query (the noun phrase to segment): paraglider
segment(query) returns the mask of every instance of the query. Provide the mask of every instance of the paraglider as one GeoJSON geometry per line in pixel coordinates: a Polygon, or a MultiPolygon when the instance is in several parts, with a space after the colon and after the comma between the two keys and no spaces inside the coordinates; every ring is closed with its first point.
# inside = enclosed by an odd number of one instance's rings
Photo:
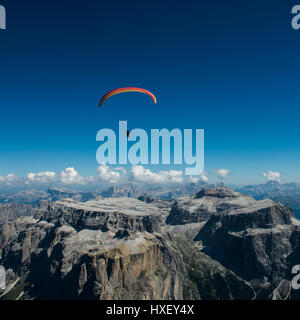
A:
{"type": "Polygon", "coordinates": [[[111,97],[115,95],[120,93],[131,92],[138,92],[143,93],[148,95],[153,99],[154,103],[157,103],[156,97],[149,91],[141,88],[133,87],[123,87],[125,88],[121,88],[115,89],[109,92],[102,97],[99,104],[99,107],[101,107],[104,102],[111,97]]]}
{"type": "MultiPolygon", "coordinates": [[[[101,107],[104,102],[111,97],[115,95],[120,93],[133,92],[138,92],[146,94],[150,96],[153,100],[156,105],[157,102],[156,97],[149,91],[141,88],[133,87],[123,87],[125,88],[120,88],[112,90],[104,95],[101,99],[99,103],[99,107],[101,107]]],[[[128,139],[130,135],[130,131],[128,129],[126,132],[127,137],[128,139]]]]}

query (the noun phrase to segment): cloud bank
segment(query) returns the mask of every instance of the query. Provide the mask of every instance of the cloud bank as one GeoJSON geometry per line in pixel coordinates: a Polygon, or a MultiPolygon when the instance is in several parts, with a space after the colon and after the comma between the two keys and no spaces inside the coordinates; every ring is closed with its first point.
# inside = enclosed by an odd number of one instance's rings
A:
{"type": "Polygon", "coordinates": [[[274,172],[270,170],[267,173],[263,172],[262,175],[267,178],[267,181],[275,181],[280,182],[280,180],[281,174],[278,172],[274,172]]]}
{"type": "Polygon", "coordinates": [[[19,177],[13,174],[10,174],[6,176],[0,176],[0,185],[9,187],[26,185],[27,186],[31,186],[33,187],[41,185],[52,185],[56,184],[61,185],[82,185],[86,184],[91,181],[91,178],[84,178],[76,171],[74,167],[68,167],[62,171],[58,174],[54,172],[50,171],[46,171],[37,173],[30,173],[25,177],[19,177]]]}
{"type": "Polygon", "coordinates": [[[86,178],[80,175],[80,173],[73,167],[66,168],[58,173],[51,171],[44,171],[36,173],[31,172],[24,177],[19,177],[13,174],[10,174],[6,176],[0,176],[0,187],[21,187],[32,188],[54,186],[84,186],[102,184],[117,184],[129,182],[132,183],[159,184],[177,184],[194,182],[192,183],[208,183],[207,173],[203,173],[199,176],[184,176],[183,171],[179,170],[163,170],[156,172],[154,172],[140,165],[133,165],[130,170],[120,167],[111,167],[105,164],[103,164],[97,167],[95,176],[86,178]]]}

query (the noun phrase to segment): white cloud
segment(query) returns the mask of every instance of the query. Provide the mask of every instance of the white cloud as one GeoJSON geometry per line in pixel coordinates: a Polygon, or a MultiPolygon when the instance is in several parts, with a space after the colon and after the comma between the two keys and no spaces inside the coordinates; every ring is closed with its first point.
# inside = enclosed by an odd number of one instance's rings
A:
{"type": "Polygon", "coordinates": [[[97,170],[97,176],[99,180],[111,183],[118,183],[122,181],[127,172],[124,168],[112,168],[103,163],[103,164],[98,167],[97,170]]]}
{"type": "Polygon", "coordinates": [[[10,174],[6,177],[6,181],[9,183],[13,183],[17,181],[18,179],[18,177],[14,174],[10,174]]]}
{"type": "Polygon", "coordinates": [[[202,182],[207,183],[209,182],[209,179],[206,174],[202,173],[204,174],[201,174],[200,179],[202,182]]]}
{"type": "Polygon", "coordinates": [[[24,177],[19,177],[13,174],[9,174],[8,176],[0,176],[0,186],[17,187],[26,187],[50,186],[55,185],[60,186],[81,185],[85,185],[101,183],[124,183],[128,182],[164,184],[185,183],[193,182],[196,183],[203,182],[207,183],[208,181],[207,173],[203,172],[200,176],[184,176],[182,170],[176,170],[153,172],[149,169],[147,169],[141,165],[136,165],[132,166],[130,171],[120,167],[111,167],[105,164],[101,164],[97,169],[95,176],[87,177],[82,177],[74,167],[69,167],[58,173],[51,171],[44,171],[36,173],[31,172],[24,177]]]}
{"type": "Polygon", "coordinates": [[[267,173],[263,172],[262,175],[266,177],[268,181],[276,181],[280,182],[280,180],[281,174],[278,172],[274,172],[270,170],[267,173]]]}
{"type": "Polygon", "coordinates": [[[217,174],[221,179],[225,179],[228,178],[229,174],[230,174],[230,170],[226,169],[216,169],[217,174]]]}
{"type": "Polygon", "coordinates": [[[29,173],[26,178],[24,183],[28,185],[33,184],[50,184],[55,182],[59,184],[67,185],[76,184],[87,184],[88,182],[92,182],[94,178],[92,177],[87,178],[83,178],[75,169],[74,167],[69,167],[60,172],[60,174],[56,174],[55,172],[47,171],[42,172],[38,173],[29,173]]]}
{"type": "Polygon", "coordinates": [[[96,179],[93,177],[83,178],[75,169],[74,167],[70,167],[65,169],[58,174],[54,172],[50,171],[45,171],[37,173],[30,173],[25,177],[19,177],[13,174],[9,174],[7,177],[0,176],[0,184],[5,185],[10,187],[12,186],[16,186],[20,187],[25,185],[30,187],[31,185],[35,186],[42,185],[49,185],[55,183],[59,185],[86,184],[94,181],[96,179]]]}
{"type": "Polygon", "coordinates": [[[81,176],[79,174],[75,169],[74,167],[70,167],[60,172],[60,182],[63,184],[69,185],[72,184],[85,184],[86,182],[86,180],[81,176]]]}
{"type": "Polygon", "coordinates": [[[167,171],[159,171],[158,173],[154,173],[148,169],[145,169],[143,166],[139,165],[134,165],[136,166],[132,166],[131,173],[132,176],[134,180],[138,182],[151,183],[181,183],[183,182],[182,171],[173,170],[167,171]]]}
{"type": "Polygon", "coordinates": [[[45,184],[53,182],[55,182],[57,178],[56,174],[54,172],[46,171],[45,172],[35,173],[29,173],[27,176],[25,183],[28,184],[34,183],[41,184],[45,184]]]}
{"type": "Polygon", "coordinates": [[[20,178],[18,177],[14,174],[8,174],[8,175],[4,177],[2,176],[0,176],[0,183],[7,185],[5,186],[10,186],[18,182],[19,182],[20,178]]]}
{"type": "Polygon", "coordinates": [[[208,173],[204,172],[199,176],[201,177],[191,176],[190,175],[189,180],[193,183],[200,183],[198,182],[208,183],[209,181],[208,176],[207,178],[207,174],[208,173]]]}

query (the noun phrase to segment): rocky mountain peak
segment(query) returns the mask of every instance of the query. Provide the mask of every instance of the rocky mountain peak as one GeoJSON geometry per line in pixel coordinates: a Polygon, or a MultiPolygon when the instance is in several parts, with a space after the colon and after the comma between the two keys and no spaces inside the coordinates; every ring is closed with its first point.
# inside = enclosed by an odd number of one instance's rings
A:
{"type": "Polygon", "coordinates": [[[267,186],[271,186],[275,187],[280,186],[280,182],[279,182],[275,180],[271,180],[266,183],[267,186]]]}
{"type": "Polygon", "coordinates": [[[84,228],[105,231],[114,229],[115,230],[126,228],[132,231],[146,231],[150,232],[159,231],[161,220],[161,213],[157,207],[138,200],[137,199],[124,197],[118,198],[107,198],[97,197],[97,198],[84,202],[80,202],[73,199],[62,199],[54,202],[49,205],[49,208],[41,218],[42,220],[59,225],[69,225],[77,230],[86,229],[84,228]]]}
{"type": "MultiPolygon", "coordinates": [[[[51,202],[37,218],[23,217],[0,225],[0,264],[10,271],[11,283],[18,283],[23,291],[23,297],[31,299],[143,299],[261,299],[280,299],[293,298],[294,294],[290,286],[290,268],[299,262],[300,248],[300,222],[294,218],[293,211],[280,203],[267,199],[257,201],[251,197],[221,186],[216,188],[206,188],[194,195],[179,197],[170,201],[152,198],[150,193],[137,199],[127,197],[113,198],[98,197],[85,201],[77,201],[74,197],[51,202]],[[27,283],[31,284],[25,288],[21,286],[27,283]]],[[[12,289],[19,290],[19,286],[12,289]]]]}
{"type": "Polygon", "coordinates": [[[194,198],[199,199],[205,197],[226,198],[235,198],[240,196],[240,193],[236,192],[229,188],[225,187],[218,187],[216,188],[204,188],[194,195],[194,198]]]}

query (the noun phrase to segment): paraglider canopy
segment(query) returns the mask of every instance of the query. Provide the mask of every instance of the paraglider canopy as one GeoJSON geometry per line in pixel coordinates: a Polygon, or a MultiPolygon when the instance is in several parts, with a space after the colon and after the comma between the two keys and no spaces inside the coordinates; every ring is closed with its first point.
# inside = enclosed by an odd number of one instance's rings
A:
{"type": "Polygon", "coordinates": [[[141,88],[133,87],[123,87],[125,88],[121,88],[115,89],[109,92],[102,97],[99,104],[99,107],[101,107],[104,102],[105,101],[111,97],[115,95],[120,93],[131,92],[137,92],[144,93],[148,95],[153,98],[154,103],[157,103],[156,97],[149,91],[141,88]]]}

